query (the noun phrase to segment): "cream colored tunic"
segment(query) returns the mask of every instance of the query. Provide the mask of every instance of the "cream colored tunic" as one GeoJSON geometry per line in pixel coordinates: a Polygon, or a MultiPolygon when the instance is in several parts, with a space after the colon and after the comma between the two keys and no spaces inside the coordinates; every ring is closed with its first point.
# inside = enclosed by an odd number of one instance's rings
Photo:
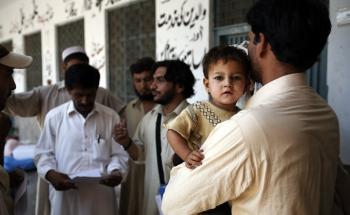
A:
{"type": "MultiPolygon", "coordinates": [[[[144,181],[145,163],[144,161],[133,161],[131,158],[129,161],[129,169],[126,181],[123,182],[121,187],[120,204],[120,215],[138,215],[142,214],[143,200],[144,181]]],[[[127,127],[129,136],[132,137],[139,123],[144,115],[145,115],[142,103],[140,99],[135,99],[130,101],[124,110],[123,116],[126,118],[127,127]]]]}
{"type": "MultiPolygon", "coordinates": [[[[144,192],[143,211],[144,215],[153,215],[158,214],[157,205],[156,207],[155,197],[158,192],[160,185],[158,169],[157,163],[156,142],[156,122],[158,113],[162,113],[162,105],[158,105],[145,115],[139,124],[133,139],[134,143],[139,145],[143,149],[145,160],[145,171],[144,192]]],[[[166,136],[166,128],[162,126],[161,129],[161,153],[164,175],[166,183],[169,179],[170,173],[172,166],[172,156],[174,152],[169,144],[168,144],[166,136]]],[[[174,111],[165,116],[162,116],[162,124],[166,123],[175,118],[188,104],[186,101],[182,101],[174,110],[174,111]]]]}
{"type": "Polygon", "coordinates": [[[232,117],[235,112],[231,111],[227,111],[223,109],[217,107],[208,101],[201,101],[190,105],[185,109],[173,120],[166,125],[167,128],[175,131],[181,135],[187,142],[189,147],[193,150],[199,149],[215,126],[219,123],[228,119],[232,117]]]}
{"type": "Polygon", "coordinates": [[[132,137],[140,121],[145,114],[141,100],[137,98],[133,100],[128,103],[124,110],[123,117],[125,117],[127,125],[128,134],[132,137]]]}
{"type": "Polygon", "coordinates": [[[250,214],[269,215],[273,214],[294,215],[331,215],[339,149],[339,131],[337,117],[327,103],[306,84],[304,74],[290,74],[277,79],[263,86],[248,102],[247,109],[241,111],[230,119],[216,126],[202,146],[205,157],[201,166],[193,170],[188,169],[182,164],[174,168],[163,199],[162,211],[166,214],[197,214],[229,200],[232,206],[232,213],[241,215],[250,214]]]}
{"type": "Polygon", "coordinates": [[[0,193],[0,214],[3,215],[8,215],[8,211],[5,203],[4,197],[2,193],[0,193]]]}
{"type": "Polygon", "coordinates": [[[14,204],[10,194],[10,181],[9,176],[5,169],[0,165],[0,199],[1,197],[0,204],[0,209],[1,215],[9,214],[13,214],[14,210],[14,204]]]}

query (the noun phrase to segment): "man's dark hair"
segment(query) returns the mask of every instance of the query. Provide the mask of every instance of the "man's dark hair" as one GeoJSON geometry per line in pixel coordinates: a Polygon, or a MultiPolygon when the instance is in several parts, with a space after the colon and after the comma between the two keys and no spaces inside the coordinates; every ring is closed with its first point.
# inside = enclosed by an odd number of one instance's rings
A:
{"type": "Polygon", "coordinates": [[[219,60],[223,60],[224,63],[228,63],[226,62],[230,60],[240,63],[243,67],[247,78],[249,77],[250,66],[250,62],[248,57],[246,53],[241,49],[231,46],[216,46],[209,50],[209,51],[204,57],[202,62],[203,68],[203,73],[206,79],[208,79],[208,75],[210,66],[212,66],[212,64],[216,64],[219,60]]]}
{"type": "Polygon", "coordinates": [[[69,55],[65,58],[63,63],[66,64],[71,60],[74,59],[76,59],[86,63],[89,63],[89,57],[84,53],[80,53],[80,52],[78,53],[74,53],[69,55]]]}
{"type": "Polygon", "coordinates": [[[247,15],[247,22],[251,25],[252,31],[255,35],[254,42],[259,42],[259,33],[263,33],[271,46],[274,54],[279,61],[292,65],[299,69],[305,70],[313,65],[324,46],[326,42],[331,29],[328,8],[319,0],[260,0],[251,8],[247,15]]]}
{"type": "Polygon", "coordinates": [[[178,60],[165,60],[156,63],[153,69],[153,73],[155,72],[157,68],[161,67],[165,67],[166,69],[165,80],[172,83],[177,84],[181,87],[185,88],[184,89],[182,93],[185,98],[188,98],[194,95],[194,91],[193,87],[195,82],[195,79],[189,65],[188,65],[182,61],[178,60]]]}
{"type": "Polygon", "coordinates": [[[97,89],[99,85],[100,76],[99,71],[95,68],[87,64],[75,64],[68,68],[68,69],[65,73],[65,84],[68,89],[74,89],[72,88],[78,85],[79,86],[88,89],[92,88],[96,88],[97,89]]]}
{"type": "Polygon", "coordinates": [[[144,57],[138,60],[133,64],[129,67],[130,71],[132,75],[136,73],[140,73],[144,71],[148,71],[152,72],[152,69],[155,63],[154,59],[150,57],[144,57]]]}

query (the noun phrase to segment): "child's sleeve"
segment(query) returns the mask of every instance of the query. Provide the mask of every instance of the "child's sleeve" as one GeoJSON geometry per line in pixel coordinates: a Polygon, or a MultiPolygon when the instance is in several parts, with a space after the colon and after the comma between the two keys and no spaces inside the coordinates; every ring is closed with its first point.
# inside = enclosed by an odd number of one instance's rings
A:
{"type": "Polygon", "coordinates": [[[194,129],[193,129],[196,125],[195,120],[196,122],[196,116],[193,115],[191,111],[192,105],[191,105],[186,108],[175,118],[166,124],[165,123],[165,128],[170,129],[176,132],[182,136],[188,143],[190,140],[190,138],[194,129]]]}

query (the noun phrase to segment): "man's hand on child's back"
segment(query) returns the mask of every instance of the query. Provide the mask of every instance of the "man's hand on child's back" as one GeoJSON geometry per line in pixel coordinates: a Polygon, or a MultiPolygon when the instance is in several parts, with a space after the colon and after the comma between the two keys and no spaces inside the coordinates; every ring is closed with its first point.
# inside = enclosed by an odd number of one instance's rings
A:
{"type": "Polygon", "coordinates": [[[196,167],[201,165],[202,163],[201,161],[204,159],[203,150],[196,150],[198,151],[193,151],[187,156],[186,163],[186,167],[192,169],[196,168],[196,167]]]}

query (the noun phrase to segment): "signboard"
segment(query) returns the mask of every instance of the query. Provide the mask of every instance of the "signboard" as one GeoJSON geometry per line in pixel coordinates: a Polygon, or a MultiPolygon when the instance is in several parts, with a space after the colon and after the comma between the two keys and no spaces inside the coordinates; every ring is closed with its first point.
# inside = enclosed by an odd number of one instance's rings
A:
{"type": "Polygon", "coordinates": [[[189,99],[190,103],[199,100],[206,100],[208,96],[202,83],[203,76],[201,62],[204,55],[209,50],[209,0],[156,0],[156,52],[157,60],[174,59],[180,59],[190,65],[196,79],[195,90],[195,96],[189,99]]]}

